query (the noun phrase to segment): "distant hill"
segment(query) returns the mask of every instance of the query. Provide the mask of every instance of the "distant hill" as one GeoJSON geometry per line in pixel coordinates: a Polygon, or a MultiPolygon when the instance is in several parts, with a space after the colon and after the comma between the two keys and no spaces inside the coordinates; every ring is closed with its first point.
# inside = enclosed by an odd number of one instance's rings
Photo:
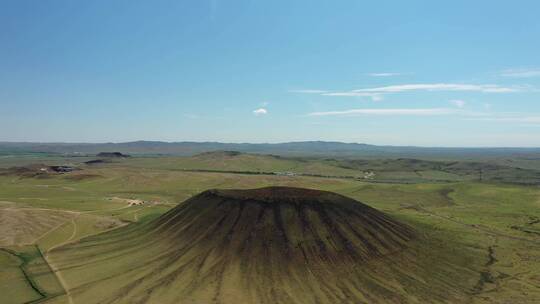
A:
{"type": "Polygon", "coordinates": [[[462,157],[469,158],[490,157],[525,156],[540,159],[540,148],[448,148],[401,146],[380,146],[358,143],[353,143],[314,141],[292,142],[268,144],[204,142],[171,142],[149,141],[135,141],[122,143],[34,143],[0,142],[0,154],[30,152],[54,153],[76,155],[93,155],[103,152],[117,152],[138,155],[169,155],[188,156],[211,151],[232,151],[293,156],[316,156],[369,157],[386,158],[391,157],[430,158],[451,158],[462,157]]]}
{"type": "Polygon", "coordinates": [[[422,182],[452,182],[468,180],[534,185],[540,185],[540,170],[533,168],[521,168],[518,161],[514,167],[512,162],[504,163],[500,161],[442,160],[431,160],[407,158],[391,158],[377,159],[324,157],[326,158],[304,157],[292,157],[258,153],[246,153],[235,151],[211,151],[190,156],[152,157],[136,157],[122,161],[122,165],[138,168],[197,171],[284,175],[290,176],[301,175],[325,177],[355,178],[368,181],[379,182],[417,183],[422,182]]]}

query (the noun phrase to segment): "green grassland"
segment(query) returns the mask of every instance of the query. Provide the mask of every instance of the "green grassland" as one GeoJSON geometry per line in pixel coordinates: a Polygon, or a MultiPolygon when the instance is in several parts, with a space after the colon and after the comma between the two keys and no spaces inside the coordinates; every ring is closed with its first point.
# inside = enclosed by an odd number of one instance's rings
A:
{"type": "MultiPolygon", "coordinates": [[[[0,223],[0,233],[5,233],[6,218],[16,211],[21,217],[32,216],[33,225],[11,232],[10,240],[20,240],[18,244],[0,245],[0,298],[0,303],[24,303],[46,299],[45,303],[87,302],[85,288],[91,290],[102,283],[86,285],[70,291],[70,286],[79,286],[79,282],[89,282],[95,275],[91,267],[77,272],[64,265],[77,264],[72,256],[63,255],[64,249],[84,239],[113,240],[137,231],[138,227],[164,213],[183,201],[204,190],[214,188],[242,189],[282,185],[333,191],[361,201],[413,226],[429,240],[420,247],[425,263],[442,265],[439,274],[426,270],[423,279],[445,274],[448,280],[455,280],[454,298],[463,303],[540,303],[540,189],[536,180],[535,164],[527,163],[528,170],[491,163],[485,166],[449,162],[397,160],[372,160],[368,162],[331,159],[301,159],[254,155],[204,154],[193,157],[137,157],[96,165],[85,165],[82,158],[57,158],[16,156],[11,164],[5,157],[0,162],[4,168],[34,163],[58,164],[71,163],[83,169],[71,173],[26,177],[7,171],[0,174],[0,223]],[[142,200],[145,204],[129,206],[128,200],[142,200]],[[271,174],[275,172],[294,172],[293,177],[271,174]],[[363,178],[368,170],[376,175],[373,179],[363,178]]],[[[129,282],[130,276],[124,276],[117,286],[108,286],[102,292],[110,292],[129,282]]],[[[125,265],[142,256],[125,254],[125,265]]],[[[403,295],[414,291],[403,290],[403,295]]]]}
{"type": "Polygon", "coordinates": [[[0,253],[0,257],[2,268],[2,274],[0,277],[2,289],[2,293],[0,293],[0,303],[25,303],[36,302],[55,298],[65,293],[57,277],[51,270],[49,265],[45,260],[43,254],[38,246],[24,246],[1,248],[0,253]]]}
{"type": "Polygon", "coordinates": [[[1,264],[0,285],[2,291],[0,295],[0,302],[5,303],[25,303],[40,299],[41,295],[36,289],[32,288],[31,282],[27,278],[24,271],[21,267],[23,263],[16,253],[7,250],[3,248],[0,252],[0,266],[1,264]]]}
{"type": "Polygon", "coordinates": [[[291,173],[290,174],[363,179],[368,181],[402,183],[441,182],[470,181],[485,181],[524,184],[540,184],[540,172],[532,164],[527,164],[527,168],[520,167],[510,161],[503,164],[494,161],[486,162],[472,161],[404,159],[405,158],[389,159],[345,159],[323,158],[291,158],[269,155],[247,154],[242,152],[216,152],[204,153],[189,157],[163,157],[158,165],[153,158],[132,158],[123,160],[121,165],[139,168],[149,168],[169,170],[214,171],[242,173],[275,174],[291,173]]]}
{"type": "Polygon", "coordinates": [[[18,153],[0,152],[0,168],[6,168],[16,166],[23,166],[37,163],[51,165],[59,164],[80,163],[93,159],[93,157],[87,156],[76,157],[59,154],[49,153],[18,153]]]}

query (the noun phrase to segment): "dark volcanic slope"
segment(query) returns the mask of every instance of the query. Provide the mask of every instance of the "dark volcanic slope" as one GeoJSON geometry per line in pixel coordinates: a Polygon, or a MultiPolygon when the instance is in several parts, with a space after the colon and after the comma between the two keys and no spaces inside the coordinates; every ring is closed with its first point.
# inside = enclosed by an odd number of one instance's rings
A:
{"type": "Polygon", "coordinates": [[[90,238],[57,250],[53,257],[72,288],[71,293],[76,302],[87,303],[324,303],[402,303],[453,302],[461,300],[459,281],[455,284],[453,268],[447,271],[448,263],[440,263],[445,267],[439,267],[430,260],[420,257],[424,251],[418,244],[421,240],[411,228],[366,205],[346,197],[328,192],[295,188],[273,187],[251,190],[209,190],[191,198],[157,219],[142,225],[134,225],[90,238]]]}
{"type": "Polygon", "coordinates": [[[256,263],[264,264],[270,262],[304,265],[330,266],[336,263],[357,262],[379,257],[404,248],[414,235],[411,228],[395,221],[378,211],[351,199],[332,193],[314,190],[278,187],[250,190],[210,190],[202,193],[169,212],[156,222],[160,235],[166,235],[182,243],[197,244],[192,250],[215,251],[219,254],[229,254],[243,264],[256,263]]]}

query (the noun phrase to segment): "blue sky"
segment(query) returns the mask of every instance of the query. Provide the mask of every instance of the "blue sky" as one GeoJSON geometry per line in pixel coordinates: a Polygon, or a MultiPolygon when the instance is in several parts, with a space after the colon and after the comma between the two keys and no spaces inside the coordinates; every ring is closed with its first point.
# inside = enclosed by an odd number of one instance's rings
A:
{"type": "Polygon", "coordinates": [[[136,140],[254,142],[277,142],[307,140],[328,140],[396,145],[445,146],[540,146],[540,1],[298,1],[120,1],[0,0],[0,141],[118,142],[136,140]]]}

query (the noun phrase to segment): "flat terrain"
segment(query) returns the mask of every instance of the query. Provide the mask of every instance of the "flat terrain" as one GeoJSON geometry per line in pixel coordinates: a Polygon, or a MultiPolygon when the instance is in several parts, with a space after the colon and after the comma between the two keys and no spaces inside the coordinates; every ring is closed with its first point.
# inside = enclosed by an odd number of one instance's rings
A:
{"type": "MultiPolygon", "coordinates": [[[[58,165],[71,164],[83,170],[66,173],[21,175],[16,171],[4,170],[0,175],[0,262],[0,303],[25,303],[39,300],[48,303],[87,303],[88,292],[105,283],[83,259],[74,259],[68,249],[87,242],[113,242],[131,234],[137,235],[141,228],[187,199],[207,189],[246,189],[270,186],[292,186],[332,191],[360,201],[378,209],[411,226],[427,241],[418,245],[418,255],[425,255],[423,260],[442,268],[438,274],[425,267],[424,280],[441,283],[440,274],[458,283],[448,298],[432,298],[433,303],[449,302],[458,298],[460,303],[538,303],[540,298],[540,189],[535,181],[535,161],[526,162],[527,169],[519,170],[501,163],[481,167],[483,178],[478,167],[441,161],[379,160],[368,162],[334,159],[297,159],[250,155],[204,154],[193,157],[136,157],[92,165],[83,163],[94,158],[31,156],[15,156],[1,160],[4,168],[34,164],[58,165]],[[85,271],[69,268],[68,264],[79,265],[85,271]]],[[[100,291],[111,294],[136,278],[127,276],[100,291]]],[[[410,294],[427,295],[425,291],[413,289],[398,291],[409,303],[422,303],[410,294]]],[[[132,265],[147,255],[135,252],[122,254],[123,265],[132,265]]],[[[437,283],[434,289],[445,286],[437,283]]]]}

